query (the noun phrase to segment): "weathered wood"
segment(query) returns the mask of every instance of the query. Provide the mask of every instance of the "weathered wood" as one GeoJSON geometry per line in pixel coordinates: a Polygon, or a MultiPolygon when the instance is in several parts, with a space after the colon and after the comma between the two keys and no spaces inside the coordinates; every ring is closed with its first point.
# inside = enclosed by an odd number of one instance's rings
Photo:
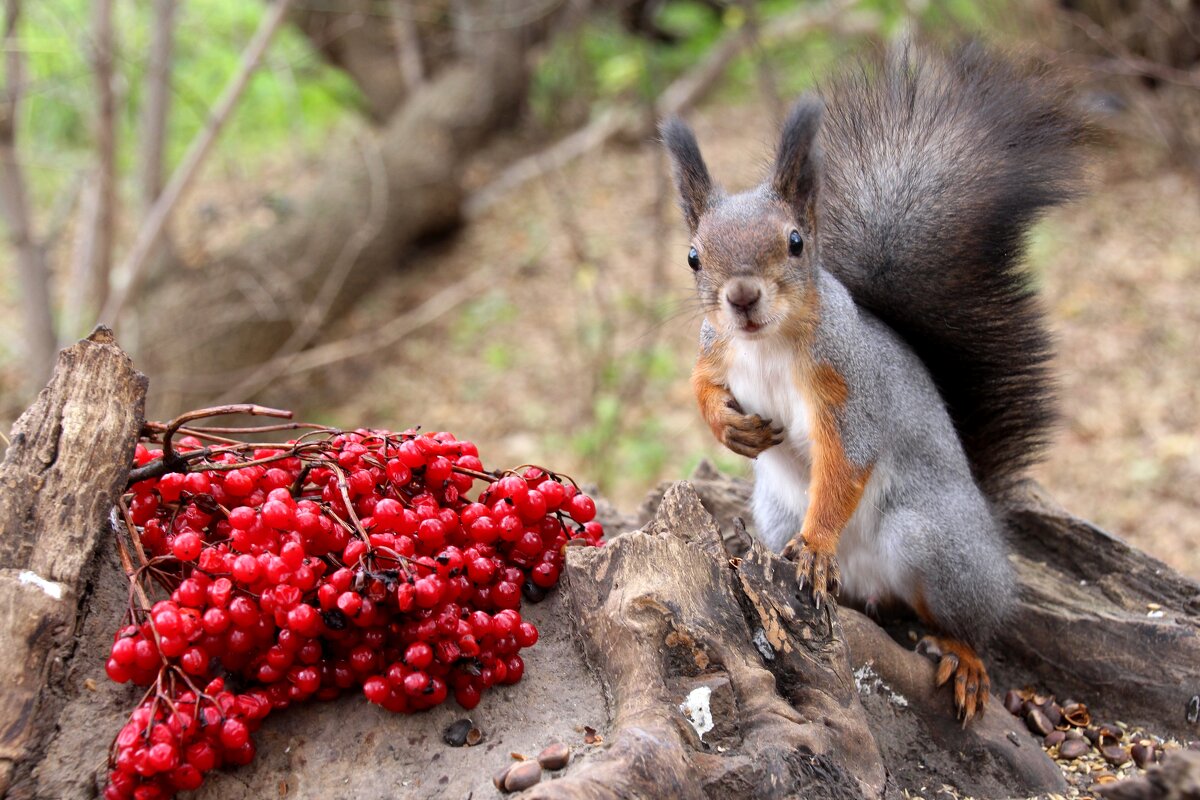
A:
{"type": "Polygon", "coordinates": [[[679,484],[668,490],[655,519],[644,529],[618,537],[603,549],[571,551],[566,570],[569,601],[588,655],[611,702],[611,745],[562,779],[534,788],[529,798],[702,797],[882,797],[885,785],[884,769],[856,693],[848,662],[825,613],[800,612],[772,585],[754,585],[750,595],[743,594],[744,581],[734,575],[745,565],[749,575],[773,571],[772,556],[731,565],[712,520],[689,485],[679,484]],[[697,690],[714,727],[703,733],[687,721],[679,706],[697,690]],[[790,698],[779,694],[781,682],[790,698]]]}
{"type": "Polygon", "coordinates": [[[0,654],[0,763],[0,796],[25,797],[21,782],[27,777],[47,732],[53,728],[58,701],[48,689],[71,652],[82,599],[93,567],[95,551],[118,493],[124,488],[142,418],[146,381],[103,328],[60,353],[52,380],[12,428],[10,447],[0,468],[0,654]]]}
{"type": "Polygon", "coordinates": [[[994,694],[983,716],[964,727],[957,719],[948,687],[936,688],[934,662],[896,643],[881,627],[850,607],[838,609],[860,693],[891,778],[903,788],[952,785],[963,795],[974,797],[1024,797],[1065,792],[1067,787],[1063,774],[1021,722],[1006,711],[994,694]]]}
{"type": "Polygon", "coordinates": [[[1057,506],[1040,488],[1030,483],[1013,512],[1012,544],[1021,581],[1021,595],[1016,615],[991,648],[997,663],[996,675],[1011,685],[1036,682],[1060,696],[1083,700],[1110,719],[1118,719],[1186,739],[1200,739],[1200,723],[1188,708],[1200,708],[1200,586],[1153,558],[1057,506]]]}

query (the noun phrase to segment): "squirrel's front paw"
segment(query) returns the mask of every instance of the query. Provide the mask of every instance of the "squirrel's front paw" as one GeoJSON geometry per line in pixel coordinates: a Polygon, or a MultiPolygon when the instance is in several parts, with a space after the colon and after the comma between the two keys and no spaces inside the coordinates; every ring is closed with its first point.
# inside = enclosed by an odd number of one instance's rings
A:
{"type": "Polygon", "coordinates": [[[720,438],[724,445],[734,452],[753,459],[770,447],[780,444],[784,438],[784,427],[775,425],[770,419],[764,419],[757,414],[747,415],[732,401],[722,412],[720,438]]]}
{"type": "Polygon", "coordinates": [[[841,576],[834,552],[827,552],[812,548],[798,535],[787,544],[782,552],[784,558],[796,561],[798,586],[802,591],[806,585],[811,585],[811,591],[815,607],[819,609],[823,604],[831,600],[830,594],[835,598],[841,589],[841,576]]]}

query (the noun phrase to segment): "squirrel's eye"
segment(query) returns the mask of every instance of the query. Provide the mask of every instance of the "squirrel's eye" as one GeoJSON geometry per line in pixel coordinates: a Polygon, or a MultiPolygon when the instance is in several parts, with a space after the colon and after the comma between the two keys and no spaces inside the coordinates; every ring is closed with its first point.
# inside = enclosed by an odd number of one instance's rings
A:
{"type": "Polygon", "coordinates": [[[690,267],[693,271],[698,271],[700,268],[700,261],[698,252],[695,247],[689,249],[687,260],[690,267]]]}
{"type": "Polygon", "coordinates": [[[798,231],[792,230],[789,236],[788,246],[789,248],[789,254],[794,257],[798,257],[803,251],[804,242],[798,231]]]}

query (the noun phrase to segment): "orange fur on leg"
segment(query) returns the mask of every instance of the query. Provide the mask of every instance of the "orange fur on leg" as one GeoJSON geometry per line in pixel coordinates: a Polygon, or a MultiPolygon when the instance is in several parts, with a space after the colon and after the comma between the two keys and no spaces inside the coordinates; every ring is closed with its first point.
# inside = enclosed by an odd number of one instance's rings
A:
{"type": "Polygon", "coordinates": [[[810,499],[801,532],[784,548],[783,555],[798,560],[798,581],[811,583],[814,601],[818,607],[825,601],[827,592],[836,594],[840,587],[840,575],[835,556],[840,534],[858,507],[871,473],[871,467],[856,467],[846,456],[837,421],[837,414],[846,401],[848,392],[844,378],[830,365],[817,365],[802,380],[802,392],[810,402],[812,441],[812,464],[809,491],[810,499]]]}

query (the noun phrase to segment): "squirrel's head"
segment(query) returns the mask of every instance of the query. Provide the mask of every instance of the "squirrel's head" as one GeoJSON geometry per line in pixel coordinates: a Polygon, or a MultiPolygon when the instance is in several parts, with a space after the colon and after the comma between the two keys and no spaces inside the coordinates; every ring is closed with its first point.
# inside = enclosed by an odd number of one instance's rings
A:
{"type": "Polygon", "coordinates": [[[816,99],[803,99],[794,106],[784,126],[772,173],[759,187],[729,196],[713,183],[691,129],[676,117],[666,121],[660,131],[670,155],[683,213],[692,235],[686,261],[694,274],[701,303],[712,324],[727,335],[758,339],[785,327],[812,321],[815,264],[818,256],[816,202],[819,180],[819,156],[814,145],[823,109],[816,99]]]}

